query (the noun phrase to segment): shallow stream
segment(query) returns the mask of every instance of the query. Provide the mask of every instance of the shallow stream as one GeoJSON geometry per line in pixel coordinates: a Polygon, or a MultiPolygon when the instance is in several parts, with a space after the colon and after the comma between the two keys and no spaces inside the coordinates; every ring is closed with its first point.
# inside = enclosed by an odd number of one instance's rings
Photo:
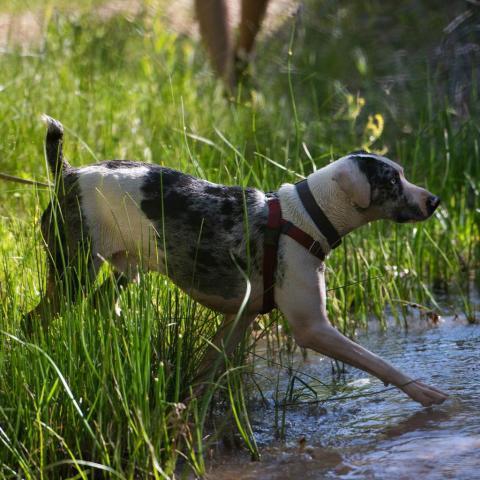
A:
{"type": "MultiPolygon", "coordinates": [[[[413,377],[443,389],[452,396],[442,405],[425,409],[412,401],[397,389],[386,389],[379,380],[350,367],[333,396],[348,398],[325,402],[291,406],[286,409],[285,423],[285,441],[279,441],[275,431],[275,396],[277,377],[272,367],[260,366],[258,378],[269,405],[259,403],[252,416],[252,426],[263,458],[258,462],[251,462],[245,454],[240,453],[223,457],[210,471],[210,478],[220,479],[391,479],[480,479],[480,325],[466,325],[452,320],[435,327],[421,328],[408,332],[393,328],[384,333],[377,332],[359,336],[359,342],[413,377]]],[[[331,364],[329,360],[312,352],[305,363],[299,358],[294,359],[294,365],[305,373],[324,380],[331,379],[331,364]]],[[[295,399],[302,382],[295,382],[294,401],[310,401],[315,398],[308,389],[303,389],[304,397],[295,399]]],[[[279,391],[284,392],[288,389],[288,374],[281,378],[279,391]]],[[[311,382],[307,377],[298,377],[311,382]]]]}

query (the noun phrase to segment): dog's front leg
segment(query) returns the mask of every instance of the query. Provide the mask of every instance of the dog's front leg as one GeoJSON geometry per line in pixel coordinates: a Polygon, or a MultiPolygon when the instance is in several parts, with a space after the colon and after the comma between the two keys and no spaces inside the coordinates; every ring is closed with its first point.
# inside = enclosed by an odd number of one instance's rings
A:
{"type": "Polygon", "coordinates": [[[276,297],[278,306],[285,315],[291,326],[295,339],[300,346],[310,348],[318,352],[351,365],[372,374],[387,384],[393,384],[402,390],[414,400],[425,406],[442,403],[448,397],[445,393],[411,378],[394,367],[383,359],[347,338],[331,325],[326,315],[326,294],[323,270],[319,270],[312,267],[302,266],[296,268],[292,265],[286,265],[284,277],[276,286],[276,297]]]}
{"type": "MultiPolygon", "coordinates": [[[[296,339],[301,346],[311,348],[323,354],[349,364],[365,371],[375,376],[386,384],[393,384],[402,390],[414,400],[425,406],[443,403],[448,395],[441,391],[409,377],[378,356],[345,337],[324,318],[315,324],[312,318],[309,326],[302,332],[297,332],[296,339]]],[[[286,319],[292,318],[288,314],[286,319]]]]}

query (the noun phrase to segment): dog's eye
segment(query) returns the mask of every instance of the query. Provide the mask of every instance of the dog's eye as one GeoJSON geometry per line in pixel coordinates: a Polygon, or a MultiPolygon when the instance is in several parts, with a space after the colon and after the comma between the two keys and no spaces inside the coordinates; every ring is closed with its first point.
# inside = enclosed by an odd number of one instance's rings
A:
{"type": "Polygon", "coordinates": [[[397,182],[397,178],[395,177],[393,177],[390,179],[390,183],[393,185],[395,185],[397,182]]]}

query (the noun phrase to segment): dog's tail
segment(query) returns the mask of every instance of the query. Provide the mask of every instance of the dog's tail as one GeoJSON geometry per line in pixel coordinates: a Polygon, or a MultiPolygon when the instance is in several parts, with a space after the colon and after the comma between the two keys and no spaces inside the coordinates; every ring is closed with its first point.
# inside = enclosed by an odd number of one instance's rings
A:
{"type": "Polygon", "coordinates": [[[71,166],[69,164],[63,156],[63,135],[64,131],[63,126],[60,122],[45,114],[42,115],[42,121],[47,125],[47,131],[45,143],[45,151],[48,164],[55,177],[56,178],[60,173],[71,166]]]}

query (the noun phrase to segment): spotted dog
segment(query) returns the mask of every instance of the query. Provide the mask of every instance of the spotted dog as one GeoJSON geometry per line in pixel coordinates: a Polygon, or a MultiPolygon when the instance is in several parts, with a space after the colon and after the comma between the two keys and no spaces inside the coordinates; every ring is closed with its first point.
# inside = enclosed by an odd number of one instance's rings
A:
{"type": "MultiPolygon", "coordinates": [[[[273,292],[276,307],[286,316],[298,344],[357,367],[402,390],[414,400],[425,406],[442,403],[448,396],[441,391],[411,378],[377,356],[345,337],[327,319],[324,257],[331,251],[331,245],[302,202],[296,185],[284,184],[276,193],[268,195],[256,189],[219,185],[158,165],[125,161],[107,161],[79,168],[72,167],[63,156],[63,126],[54,119],[44,116],[47,125],[46,148],[47,161],[54,174],[57,194],[42,216],[42,232],[49,258],[46,294],[38,306],[27,318],[32,321],[45,312],[56,313],[62,300],[62,292],[70,289],[70,299],[89,276],[93,278],[104,261],[108,261],[121,278],[134,279],[140,270],[154,270],[164,274],[201,304],[225,314],[224,326],[213,341],[231,351],[243,336],[246,328],[264,308],[264,240],[269,220],[269,206],[273,197],[281,212],[282,221],[313,240],[323,253],[320,257],[287,234],[279,235],[276,247],[273,292]],[[240,322],[233,322],[245,296],[247,274],[252,291],[240,322]],[[76,271],[80,252],[87,253],[88,271],[76,271]],[[71,276],[63,274],[70,269],[74,272],[75,285],[65,286],[71,276]]],[[[381,219],[403,222],[426,221],[439,205],[439,199],[426,190],[408,182],[401,166],[382,156],[360,151],[350,154],[310,174],[304,184],[317,208],[322,210],[340,238],[364,224],[381,219]]]]}

